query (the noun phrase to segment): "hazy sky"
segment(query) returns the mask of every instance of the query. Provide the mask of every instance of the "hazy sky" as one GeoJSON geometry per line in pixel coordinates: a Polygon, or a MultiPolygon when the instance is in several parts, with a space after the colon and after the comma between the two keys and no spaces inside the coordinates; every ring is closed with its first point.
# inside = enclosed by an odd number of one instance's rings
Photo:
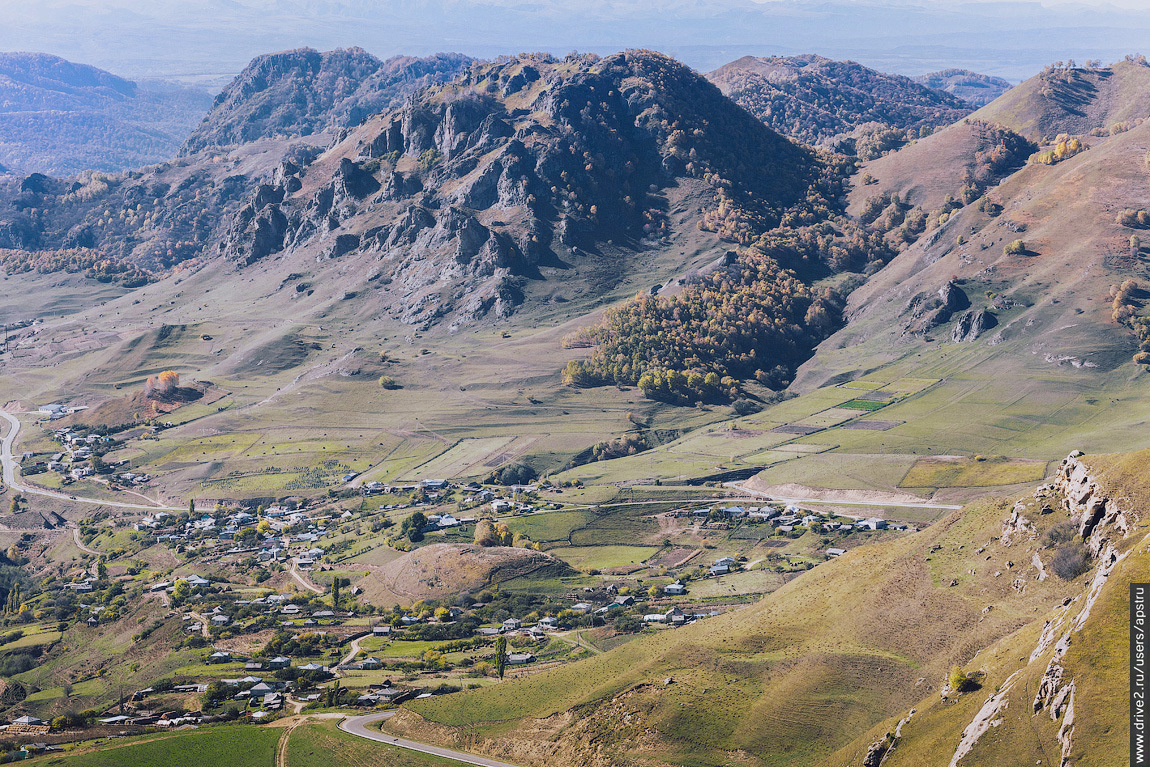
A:
{"type": "Polygon", "coordinates": [[[358,45],[379,56],[457,51],[484,58],[527,50],[611,52],[630,47],[655,47],[705,72],[741,56],[816,53],[834,58],[850,58],[887,71],[911,74],[958,66],[1021,81],[1052,61],[1074,58],[1112,61],[1128,53],[1150,53],[1150,0],[1080,0],[1073,2],[1014,0],[533,0],[89,0],[0,0],[0,50],[45,51],[132,77],[177,77],[217,87],[259,53],[306,46],[323,50],[358,45]]]}

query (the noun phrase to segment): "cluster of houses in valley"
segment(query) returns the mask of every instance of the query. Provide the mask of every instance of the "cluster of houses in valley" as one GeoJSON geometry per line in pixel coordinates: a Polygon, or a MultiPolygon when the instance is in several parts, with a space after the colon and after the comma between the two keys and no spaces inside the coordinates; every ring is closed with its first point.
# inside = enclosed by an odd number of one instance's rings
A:
{"type": "Polygon", "coordinates": [[[221,554],[252,555],[260,565],[269,565],[293,559],[300,568],[307,569],[316,565],[324,550],[317,545],[329,532],[328,523],[349,519],[354,515],[349,510],[339,514],[309,516],[302,507],[294,508],[271,506],[260,515],[244,509],[233,509],[220,513],[184,517],[161,511],[142,518],[134,524],[135,530],[154,534],[156,542],[174,546],[191,542],[219,549],[221,554]]]}
{"type": "MultiPolygon", "coordinates": [[[[382,506],[382,511],[427,505],[440,499],[450,490],[457,489],[464,495],[459,499],[463,508],[474,508],[486,506],[496,514],[514,513],[533,510],[536,506],[527,501],[539,489],[539,485],[511,485],[495,490],[473,481],[457,486],[446,479],[425,479],[411,484],[389,484],[377,481],[365,482],[360,489],[366,495],[386,494],[397,495],[407,495],[421,493],[425,499],[411,504],[398,504],[382,506]]],[[[474,524],[475,519],[459,519],[458,525],[474,524]]],[[[431,532],[437,528],[429,526],[423,532],[431,532]]],[[[454,525],[440,525],[438,529],[443,529],[454,525]]],[[[354,478],[353,474],[344,479],[354,478]]]]}
{"type": "Polygon", "coordinates": [[[46,471],[53,471],[73,480],[93,475],[92,457],[100,447],[114,441],[107,437],[95,434],[81,435],[66,429],[56,430],[54,436],[63,448],[60,452],[53,454],[46,460],[32,462],[35,456],[31,453],[25,453],[22,457],[22,473],[29,475],[46,471]]]}
{"type": "MultiPolygon", "coordinates": [[[[388,494],[397,495],[408,495],[421,491],[426,494],[428,500],[436,500],[453,486],[448,480],[438,479],[424,479],[415,483],[405,484],[389,484],[376,481],[370,481],[363,484],[360,491],[365,495],[388,494]]],[[[356,474],[343,477],[345,482],[355,479],[356,474]]]]}
{"type": "Polygon", "coordinates": [[[88,406],[68,406],[58,403],[51,403],[39,407],[37,412],[41,415],[46,416],[49,421],[59,420],[69,415],[88,409],[88,406]]]}
{"type": "Polygon", "coordinates": [[[717,519],[721,523],[740,520],[751,523],[770,523],[781,535],[809,529],[824,533],[849,533],[854,531],[905,530],[907,526],[876,517],[861,519],[852,519],[828,513],[804,510],[795,505],[789,505],[784,508],[779,506],[732,506],[710,507],[672,512],[671,516],[687,517],[704,525],[717,519]]]}

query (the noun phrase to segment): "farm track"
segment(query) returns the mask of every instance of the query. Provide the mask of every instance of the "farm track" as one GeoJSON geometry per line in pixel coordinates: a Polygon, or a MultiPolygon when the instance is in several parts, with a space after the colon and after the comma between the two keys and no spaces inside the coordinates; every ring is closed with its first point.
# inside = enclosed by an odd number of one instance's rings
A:
{"type": "Polygon", "coordinates": [[[305,588],[310,591],[317,594],[324,594],[325,590],[316,585],[308,579],[298,570],[297,563],[293,560],[291,565],[290,572],[293,578],[305,588]]]}

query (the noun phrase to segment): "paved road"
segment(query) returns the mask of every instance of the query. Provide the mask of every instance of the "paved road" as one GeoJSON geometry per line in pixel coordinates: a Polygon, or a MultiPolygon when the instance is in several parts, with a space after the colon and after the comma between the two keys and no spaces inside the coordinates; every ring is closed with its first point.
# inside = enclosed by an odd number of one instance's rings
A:
{"type": "Polygon", "coordinates": [[[123,508],[140,509],[153,511],[160,510],[183,510],[181,508],[159,505],[144,505],[77,496],[42,489],[22,484],[16,480],[16,462],[13,455],[13,446],[21,425],[18,419],[10,413],[0,410],[0,416],[7,420],[11,427],[0,443],[0,462],[3,468],[3,482],[14,490],[19,492],[82,503],[123,508]]]}
{"type": "Polygon", "coordinates": [[[376,714],[348,718],[338,723],[340,729],[351,734],[378,742],[481,767],[516,767],[516,765],[462,752],[429,745],[387,735],[373,729],[369,729],[367,725],[393,716],[395,711],[387,711],[376,714]]]}

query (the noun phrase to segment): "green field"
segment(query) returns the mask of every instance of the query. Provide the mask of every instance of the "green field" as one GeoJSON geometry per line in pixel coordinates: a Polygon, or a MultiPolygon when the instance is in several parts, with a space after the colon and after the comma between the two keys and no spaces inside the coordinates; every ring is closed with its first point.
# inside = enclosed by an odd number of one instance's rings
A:
{"type": "Polygon", "coordinates": [[[142,767],[148,765],[169,767],[273,767],[276,743],[283,732],[282,728],[274,728],[247,726],[221,726],[169,736],[165,736],[143,742],[129,742],[123,745],[114,742],[108,747],[96,751],[47,759],[42,763],[67,767],[142,767]]]}
{"type": "Polygon", "coordinates": [[[592,512],[582,511],[548,512],[525,516],[504,519],[510,530],[526,535],[533,541],[543,542],[566,541],[574,530],[581,528],[596,518],[592,512]]]}
{"type": "Polygon", "coordinates": [[[1045,476],[1047,463],[1042,461],[1013,460],[998,456],[984,459],[972,458],[924,458],[915,463],[900,482],[900,486],[909,488],[972,487],[987,487],[1039,481],[1045,476]]]}
{"type": "Polygon", "coordinates": [[[871,411],[880,409],[886,406],[888,403],[880,401],[876,401],[859,399],[853,399],[840,405],[841,408],[845,408],[857,410],[871,411]]]}
{"type": "Polygon", "coordinates": [[[551,550],[554,554],[578,569],[584,570],[623,567],[640,564],[658,552],[659,548],[650,546],[606,545],[602,546],[583,546],[567,547],[551,550]]]}

